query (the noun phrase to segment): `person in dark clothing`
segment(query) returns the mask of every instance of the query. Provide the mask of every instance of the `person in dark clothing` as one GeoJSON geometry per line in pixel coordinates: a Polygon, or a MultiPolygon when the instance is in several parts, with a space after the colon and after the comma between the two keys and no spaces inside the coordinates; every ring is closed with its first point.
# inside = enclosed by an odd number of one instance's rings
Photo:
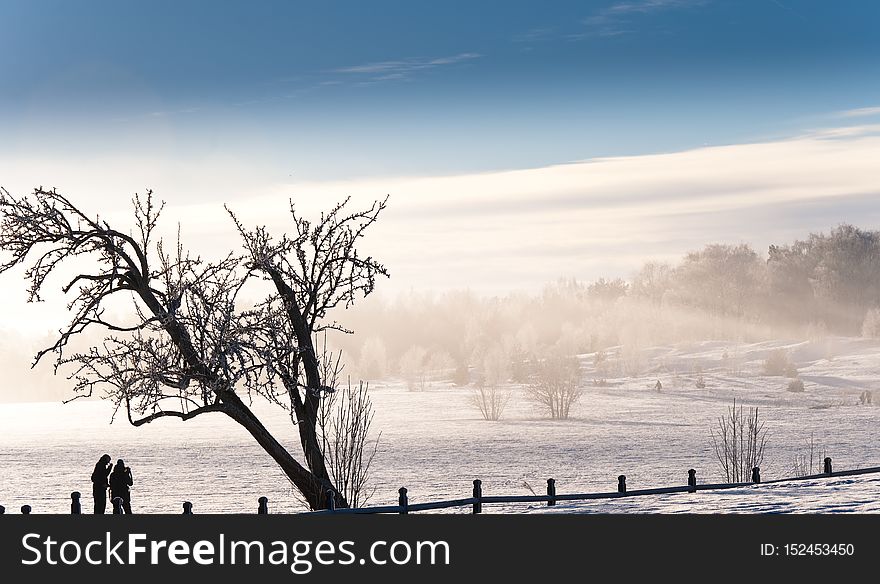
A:
{"type": "Polygon", "coordinates": [[[108,454],[104,454],[96,464],[93,472],[91,476],[91,480],[93,484],[94,514],[104,514],[106,506],[107,489],[109,485],[108,478],[112,468],[111,458],[108,454]]]}
{"type": "Polygon", "coordinates": [[[118,497],[122,499],[122,504],[125,514],[132,514],[131,506],[130,491],[129,487],[133,485],[132,473],[130,468],[126,467],[123,460],[119,459],[109,476],[109,485],[112,499],[118,497]]]}

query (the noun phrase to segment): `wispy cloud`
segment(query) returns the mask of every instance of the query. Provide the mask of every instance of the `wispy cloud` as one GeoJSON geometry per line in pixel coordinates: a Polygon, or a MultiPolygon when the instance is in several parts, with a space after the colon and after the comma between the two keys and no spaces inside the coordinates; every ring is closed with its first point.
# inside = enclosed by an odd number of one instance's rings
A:
{"type": "Polygon", "coordinates": [[[582,24],[586,26],[586,30],[567,36],[571,40],[577,40],[593,37],[612,37],[637,32],[633,17],[669,10],[690,8],[705,5],[710,0],[640,0],[636,1],[618,2],[600,10],[582,21],[582,24]]]}
{"type": "Polygon", "coordinates": [[[286,206],[291,195],[305,214],[317,214],[328,202],[352,195],[357,207],[391,193],[391,205],[370,240],[369,252],[385,261],[395,276],[387,285],[398,289],[471,286],[475,289],[502,291],[515,288],[536,287],[563,274],[589,279],[628,274],[646,258],[675,258],[708,242],[751,242],[757,250],[847,221],[871,229],[880,228],[880,206],[876,201],[880,147],[880,123],[822,129],[773,141],[707,147],[662,154],[594,159],[546,167],[456,175],[383,177],[324,181],[279,178],[272,164],[220,151],[189,158],[150,150],[144,154],[67,157],[9,155],[0,158],[0,178],[12,192],[27,192],[37,177],[82,198],[84,206],[128,218],[128,197],[118,196],[140,185],[149,185],[171,203],[165,211],[170,238],[178,221],[184,226],[184,240],[206,258],[229,245],[229,220],[218,201],[228,202],[246,224],[266,224],[273,232],[289,228],[286,206]]]}
{"type": "Polygon", "coordinates": [[[556,30],[552,27],[535,27],[521,34],[515,35],[512,40],[519,43],[532,43],[552,39],[557,35],[556,30]]]}
{"type": "MultiPolygon", "coordinates": [[[[362,202],[391,193],[393,204],[374,242],[376,255],[386,258],[400,284],[431,287],[465,283],[483,289],[538,286],[563,274],[589,279],[611,275],[627,276],[644,258],[675,258],[708,242],[751,242],[757,250],[847,221],[871,229],[880,225],[880,207],[876,206],[877,158],[880,153],[880,127],[870,125],[822,130],[769,142],[723,145],[663,154],[597,159],[540,168],[446,176],[388,178],[296,184],[288,188],[322,201],[352,194],[362,202]],[[487,261],[494,267],[490,274],[486,272],[487,261]]],[[[249,198],[255,221],[271,205],[249,198]]]]}
{"type": "Polygon", "coordinates": [[[873,106],[871,107],[867,107],[845,110],[836,112],[835,117],[845,118],[864,117],[880,115],[880,106],[873,106]]]}
{"type": "Polygon", "coordinates": [[[706,4],[707,0],[643,0],[634,2],[622,2],[612,5],[606,9],[606,13],[617,14],[646,13],[669,9],[684,8],[706,4]]]}
{"type": "Polygon", "coordinates": [[[415,73],[440,67],[448,66],[474,60],[484,56],[478,53],[466,52],[450,56],[434,58],[415,58],[375,62],[359,65],[339,68],[332,71],[332,73],[361,76],[370,81],[381,81],[398,80],[410,77],[415,73]]]}

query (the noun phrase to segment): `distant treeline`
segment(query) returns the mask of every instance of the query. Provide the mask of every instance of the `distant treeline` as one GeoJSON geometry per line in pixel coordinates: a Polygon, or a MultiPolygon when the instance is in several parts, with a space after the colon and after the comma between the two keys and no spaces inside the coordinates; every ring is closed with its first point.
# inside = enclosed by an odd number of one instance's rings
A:
{"type": "Polygon", "coordinates": [[[859,334],[868,311],[880,305],[880,232],[863,230],[845,223],[826,234],[812,234],[806,239],[787,244],[771,245],[766,256],[760,255],[747,245],[708,245],[703,250],[687,254],[677,266],[646,264],[633,280],[631,290],[624,282],[616,281],[621,295],[628,292],[658,303],[672,303],[699,308],[712,315],[729,316],[775,325],[826,327],[829,332],[848,335],[859,334]]]}
{"type": "MultiPolygon", "coordinates": [[[[401,376],[415,389],[443,379],[459,383],[525,381],[533,364],[548,355],[573,355],[601,351],[621,374],[636,374],[643,365],[640,351],[647,346],[702,340],[756,341],[777,338],[819,338],[829,335],[862,335],[880,338],[880,232],[842,225],[825,234],[813,234],[803,240],[770,246],[764,254],[747,245],[712,244],[684,256],[677,264],[647,262],[630,278],[601,278],[590,283],[564,278],[545,286],[540,292],[487,298],[468,291],[437,293],[410,292],[391,299],[374,295],[353,309],[332,315],[356,334],[332,336],[330,343],[342,349],[348,373],[355,379],[376,380],[401,376]]],[[[28,369],[35,349],[43,344],[9,337],[0,341],[6,382],[0,393],[0,401],[68,398],[69,384],[64,375],[51,376],[51,366],[35,372],[28,369]]],[[[100,342],[99,336],[81,342],[100,342]]]]}
{"type": "Polygon", "coordinates": [[[580,354],[617,347],[618,356],[624,359],[650,344],[713,339],[760,340],[778,336],[880,335],[880,233],[843,224],[827,233],[814,234],[791,243],[771,245],[765,255],[746,245],[711,244],[684,256],[677,264],[646,262],[630,280],[601,278],[590,283],[565,278],[546,286],[540,293],[484,298],[466,291],[437,294],[408,293],[393,299],[370,299],[355,311],[340,316],[358,334],[335,340],[345,351],[352,375],[372,380],[398,374],[417,384],[442,371],[462,383],[501,367],[500,378],[516,378],[518,364],[546,353],[580,354]]]}

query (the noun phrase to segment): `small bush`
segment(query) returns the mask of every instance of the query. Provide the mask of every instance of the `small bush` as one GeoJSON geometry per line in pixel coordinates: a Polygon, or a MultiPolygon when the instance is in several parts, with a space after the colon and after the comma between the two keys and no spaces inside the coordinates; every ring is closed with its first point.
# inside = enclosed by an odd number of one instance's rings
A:
{"type": "Polygon", "coordinates": [[[759,417],[758,407],[750,408],[749,412],[745,413],[741,404],[738,408],[735,399],[733,405],[729,407],[726,415],[719,417],[715,428],[710,428],[710,433],[716,458],[727,483],[737,483],[749,480],[753,468],[761,466],[767,441],[767,430],[763,421],[759,417]]]}
{"type": "Polygon", "coordinates": [[[503,389],[495,385],[489,385],[479,384],[474,389],[471,395],[471,402],[480,412],[484,420],[489,421],[497,421],[501,419],[503,413],[511,398],[511,393],[508,389],[503,389]]]}
{"type": "Polygon", "coordinates": [[[797,370],[795,366],[790,360],[788,352],[783,348],[772,350],[764,362],[763,367],[764,374],[770,376],[787,376],[791,377],[797,375],[797,370]]]}
{"type": "Polygon", "coordinates": [[[880,309],[874,308],[867,312],[863,322],[862,331],[862,337],[876,339],[880,338],[880,309]]]}
{"type": "Polygon", "coordinates": [[[399,367],[401,375],[406,382],[407,388],[412,391],[418,390],[423,392],[426,388],[428,383],[427,366],[428,354],[427,350],[420,346],[412,346],[399,358],[399,367]]]}
{"type": "Polygon", "coordinates": [[[552,419],[567,419],[572,405],[581,397],[583,390],[580,384],[581,374],[579,361],[575,356],[559,355],[553,355],[535,363],[531,384],[525,386],[525,395],[532,401],[547,412],[552,419]]]}
{"type": "Polygon", "coordinates": [[[603,349],[596,352],[594,359],[594,367],[597,374],[602,378],[606,378],[610,372],[608,355],[603,349]]]}
{"type": "Polygon", "coordinates": [[[825,446],[815,441],[813,434],[811,434],[810,441],[804,445],[801,452],[799,452],[795,455],[792,467],[792,475],[799,477],[822,473],[824,468],[823,463],[827,453],[825,446]]]}
{"type": "Polygon", "coordinates": [[[468,364],[464,361],[459,361],[456,365],[453,375],[453,383],[458,386],[464,386],[470,384],[470,373],[468,364]]]}
{"type": "Polygon", "coordinates": [[[787,390],[790,392],[804,392],[805,389],[803,381],[800,379],[792,379],[788,384],[787,390]]]}

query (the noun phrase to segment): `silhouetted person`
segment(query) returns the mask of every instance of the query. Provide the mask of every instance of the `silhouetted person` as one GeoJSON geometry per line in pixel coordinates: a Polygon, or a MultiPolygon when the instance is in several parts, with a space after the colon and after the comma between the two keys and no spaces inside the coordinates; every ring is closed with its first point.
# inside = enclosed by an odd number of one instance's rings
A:
{"type": "Polygon", "coordinates": [[[654,387],[655,391],[660,392],[662,388],[662,384],[660,380],[658,379],[654,387]]]}
{"type": "Polygon", "coordinates": [[[109,484],[112,498],[118,497],[122,499],[122,503],[125,514],[132,514],[131,506],[130,491],[129,487],[133,485],[132,473],[130,468],[126,467],[123,460],[119,459],[109,476],[109,484]]]}
{"type": "Polygon", "coordinates": [[[91,476],[91,480],[93,484],[94,514],[104,514],[106,509],[107,491],[109,485],[108,478],[112,468],[111,458],[108,454],[104,454],[96,464],[93,472],[91,476]]]}

